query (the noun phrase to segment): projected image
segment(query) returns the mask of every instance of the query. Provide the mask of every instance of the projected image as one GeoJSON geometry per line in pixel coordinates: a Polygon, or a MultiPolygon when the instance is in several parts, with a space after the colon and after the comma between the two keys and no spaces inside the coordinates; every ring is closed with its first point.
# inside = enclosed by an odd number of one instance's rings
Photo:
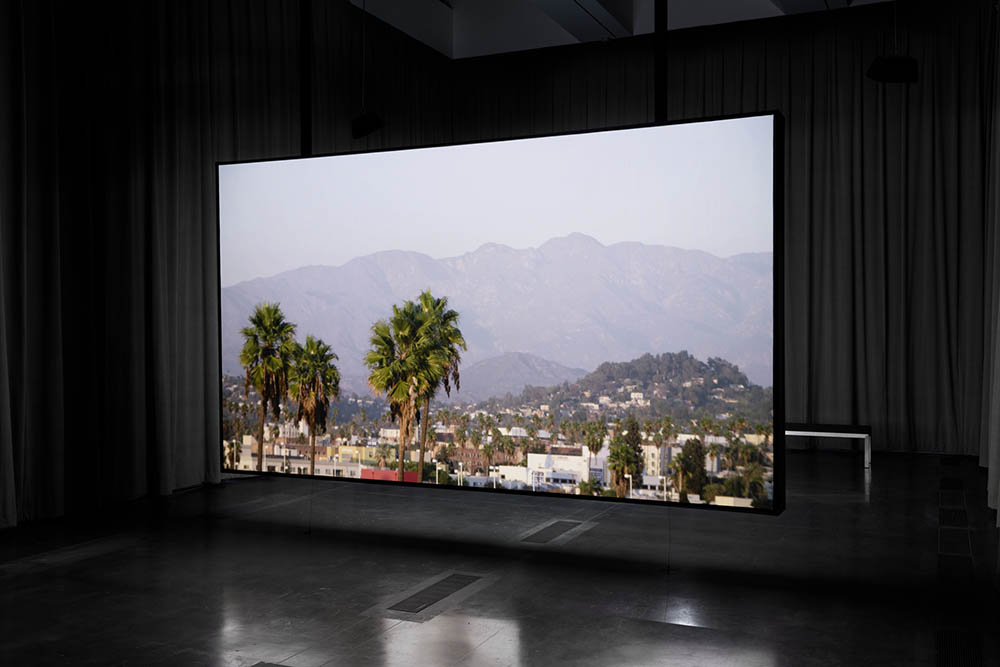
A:
{"type": "Polygon", "coordinates": [[[219,166],[223,460],[228,470],[509,490],[735,508],[772,509],[775,497],[773,117],[763,116],[509,141],[219,166]]]}

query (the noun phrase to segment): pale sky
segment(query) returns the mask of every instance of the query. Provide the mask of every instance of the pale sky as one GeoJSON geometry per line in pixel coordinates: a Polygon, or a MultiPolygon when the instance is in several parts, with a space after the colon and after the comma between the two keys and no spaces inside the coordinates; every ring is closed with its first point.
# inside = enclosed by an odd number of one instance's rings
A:
{"type": "Polygon", "coordinates": [[[720,256],[772,250],[772,118],[768,116],[566,136],[354,155],[222,166],[219,175],[222,286],[310,265],[340,265],[358,256],[394,249],[422,252],[436,258],[458,256],[491,241],[518,248],[537,247],[551,238],[581,231],[606,244],[629,241],[702,250],[720,256]]]}

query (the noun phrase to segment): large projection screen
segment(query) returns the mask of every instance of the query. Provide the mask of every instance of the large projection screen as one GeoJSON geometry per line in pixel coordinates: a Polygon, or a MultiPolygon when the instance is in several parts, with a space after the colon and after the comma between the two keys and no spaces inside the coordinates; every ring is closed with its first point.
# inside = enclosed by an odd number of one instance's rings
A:
{"type": "Polygon", "coordinates": [[[783,376],[781,284],[782,118],[771,113],[497,141],[218,165],[222,470],[474,491],[774,513],[784,509],[783,376]]]}

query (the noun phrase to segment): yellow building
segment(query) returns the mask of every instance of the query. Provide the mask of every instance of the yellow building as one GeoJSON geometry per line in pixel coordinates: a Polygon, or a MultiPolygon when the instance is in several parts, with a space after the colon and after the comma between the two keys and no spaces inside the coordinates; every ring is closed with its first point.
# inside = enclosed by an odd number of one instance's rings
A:
{"type": "Polygon", "coordinates": [[[376,448],[371,446],[361,445],[342,445],[335,448],[331,446],[326,449],[331,450],[336,449],[339,456],[339,461],[344,462],[350,461],[351,462],[359,461],[363,462],[375,460],[376,456],[376,448]]]}

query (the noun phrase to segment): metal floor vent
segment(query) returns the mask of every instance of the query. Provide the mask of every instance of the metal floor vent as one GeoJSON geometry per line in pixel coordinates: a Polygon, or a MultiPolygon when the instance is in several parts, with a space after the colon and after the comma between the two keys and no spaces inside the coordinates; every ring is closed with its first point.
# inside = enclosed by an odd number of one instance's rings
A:
{"type": "Polygon", "coordinates": [[[540,544],[550,542],[565,533],[581,525],[582,521],[564,520],[558,520],[539,530],[523,538],[522,542],[536,543],[540,544]]]}
{"type": "Polygon", "coordinates": [[[389,608],[390,610],[416,614],[448,597],[482,578],[479,576],[455,573],[450,575],[402,600],[389,608]]]}

